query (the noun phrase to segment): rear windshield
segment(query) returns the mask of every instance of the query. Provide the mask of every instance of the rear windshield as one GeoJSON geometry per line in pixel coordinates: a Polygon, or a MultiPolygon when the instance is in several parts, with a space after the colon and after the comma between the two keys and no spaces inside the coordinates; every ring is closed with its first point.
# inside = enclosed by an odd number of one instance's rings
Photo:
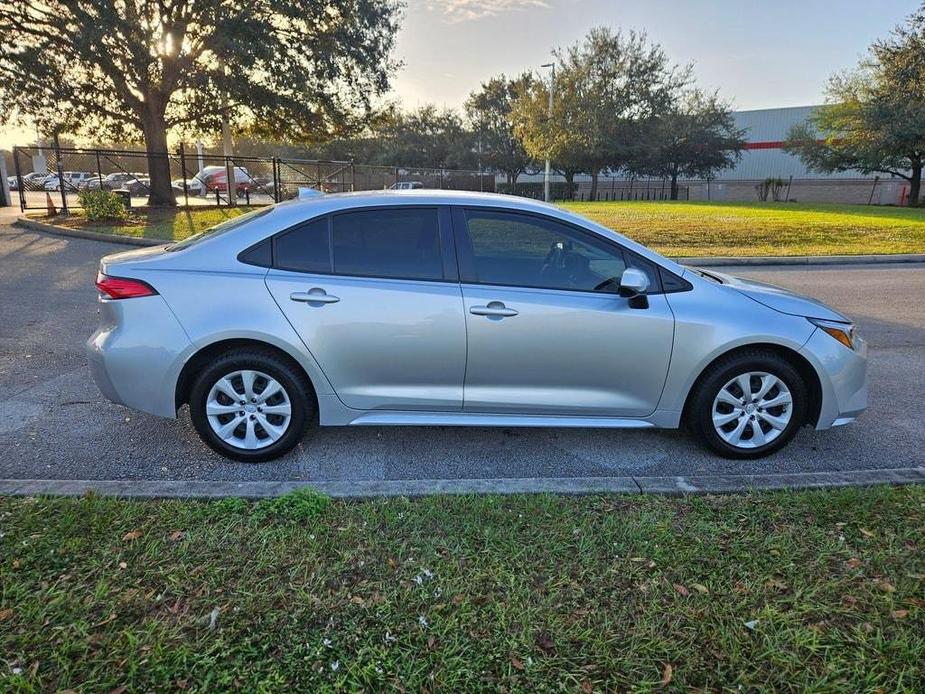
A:
{"type": "Polygon", "coordinates": [[[190,247],[204,240],[215,237],[237,228],[267,214],[272,210],[272,206],[267,206],[224,221],[206,230],[169,246],[166,251],[175,251],[190,247]]]}

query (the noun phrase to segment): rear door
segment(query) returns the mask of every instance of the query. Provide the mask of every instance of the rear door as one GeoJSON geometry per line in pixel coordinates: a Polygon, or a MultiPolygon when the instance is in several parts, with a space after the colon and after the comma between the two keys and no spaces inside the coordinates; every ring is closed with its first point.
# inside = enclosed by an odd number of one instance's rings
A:
{"type": "Polygon", "coordinates": [[[468,356],[464,395],[464,411],[584,416],[644,417],[655,410],[663,388],[672,350],[674,319],[664,295],[660,293],[655,266],[591,232],[543,216],[490,209],[455,209],[454,217],[468,334],[468,356]],[[651,288],[644,308],[635,307],[617,293],[620,275],[627,266],[638,267],[649,275],[651,288]]]}
{"type": "Polygon", "coordinates": [[[274,239],[274,268],[267,274],[267,287],[327,376],[338,396],[349,407],[365,410],[382,409],[448,411],[461,409],[466,355],[466,330],[448,210],[432,207],[401,206],[347,211],[316,219],[281,234],[274,239]]]}

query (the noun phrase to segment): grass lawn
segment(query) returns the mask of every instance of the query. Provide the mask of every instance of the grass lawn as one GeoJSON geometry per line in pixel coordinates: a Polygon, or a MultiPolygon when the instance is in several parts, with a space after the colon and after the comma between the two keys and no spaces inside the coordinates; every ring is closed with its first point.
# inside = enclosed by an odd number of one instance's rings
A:
{"type": "MultiPolygon", "coordinates": [[[[698,256],[880,254],[925,252],[925,209],[848,205],[765,203],[605,202],[562,203],[563,207],[616,230],[666,255],[674,257],[698,256]]],[[[251,208],[239,208],[133,211],[131,220],[123,224],[90,223],[78,213],[68,219],[54,222],[101,232],[168,240],[179,240],[251,208]]]]}
{"type": "Polygon", "coordinates": [[[925,209],[854,205],[769,203],[645,202],[587,202],[583,203],[562,203],[566,209],[588,217],[666,255],[676,257],[699,256],[884,254],[925,252],[925,209]]]}
{"type": "Polygon", "coordinates": [[[214,502],[131,502],[91,497],[76,499],[0,498],[0,691],[186,691],[461,690],[520,691],[707,690],[921,691],[925,665],[925,487],[676,498],[624,496],[439,497],[335,502],[308,492],[254,504],[235,499],[214,502]]]}
{"type": "Polygon", "coordinates": [[[169,241],[177,241],[205,230],[230,218],[256,208],[243,206],[233,208],[224,208],[204,207],[200,209],[193,208],[180,210],[160,209],[136,209],[131,211],[129,219],[122,222],[91,222],[84,217],[81,210],[75,210],[70,217],[48,220],[60,225],[104,233],[148,238],[169,241]]]}

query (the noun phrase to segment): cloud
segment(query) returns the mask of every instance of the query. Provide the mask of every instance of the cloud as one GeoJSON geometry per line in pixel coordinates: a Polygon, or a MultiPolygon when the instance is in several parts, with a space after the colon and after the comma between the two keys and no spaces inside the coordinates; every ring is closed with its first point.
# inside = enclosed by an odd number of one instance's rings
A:
{"type": "Polygon", "coordinates": [[[519,11],[535,9],[546,9],[550,7],[548,0],[426,0],[426,8],[431,12],[442,14],[445,21],[449,23],[455,23],[478,20],[513,11],[519,11]]]}

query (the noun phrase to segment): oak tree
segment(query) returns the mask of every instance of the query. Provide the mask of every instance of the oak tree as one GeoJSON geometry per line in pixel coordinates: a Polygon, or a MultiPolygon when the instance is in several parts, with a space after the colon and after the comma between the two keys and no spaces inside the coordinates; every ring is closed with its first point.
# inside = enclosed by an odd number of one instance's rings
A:
{"type": "Polygon", "coordinates": [[[807,122],[791,129],[784,149],[799,156],[810,169],[822,172],[859,171],[865,174],[884,172],[909,181],[909,206],[919,206],[923,165],[925,161],[925,5],[904,24],[894,29],[890,36],[874,43],[866,57],[855,70],[832,77],[827,88],[827,103],[815,110],[807,122]]]}
{"type": "Polygon", "coordinates": [[[16,117],[48,130],[100,134],[115,138],[140,137],[149,152],[150,204],[175,205],[167,156],[168,131],[183,127],[200,132],[217,131],[224,112],[236,124],[262,134],[316,141],[356,126],[370,112],[372,99],[385,91],[396,64],[391,56],[401,8],[398,0],[142,0],[46,0],[38,2],[11,2],[0,5],[0,34],[5,38],[0,49],[0,117],[16,117]]]}
{"type": "Polygon", "coordinates": [[[527,94],[533,82],[531,73],[524,73],[511,79],[503,75],[492,78],[469,96],[465,106],[470,123],[489,168],[504,173],[510,186],[515,185],[519,176],[536,163],[527,152],[515,129],[514,108],[521,96],[527,94]]]}

